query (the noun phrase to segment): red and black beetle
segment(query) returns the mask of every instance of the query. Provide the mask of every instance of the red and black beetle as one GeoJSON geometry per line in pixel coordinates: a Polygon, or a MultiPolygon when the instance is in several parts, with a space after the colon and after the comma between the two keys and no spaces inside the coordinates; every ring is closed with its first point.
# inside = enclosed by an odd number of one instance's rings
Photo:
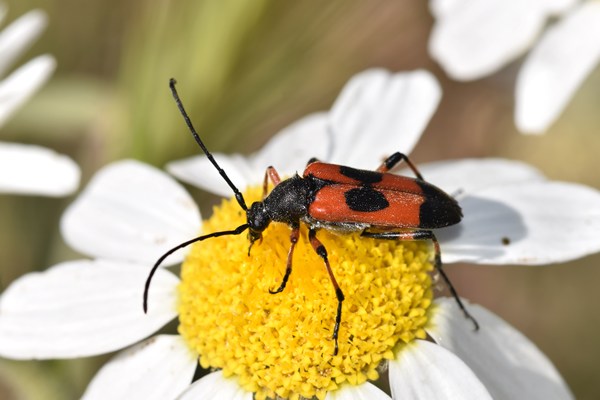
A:
{"type": "Polygon", "coordinates": [[[284,290],[292,271],[293,252],[299,237],[300,221],[309,227],[309,241],[316,253],[322,258],[334,288],[338,303],[332,338],[335,342],[334,356],[338,353],[338,337],[344,297],[329,263],[326,249],[317,237],[317,229],[331,229],[348,232],[360,231],[362,236],[378,239],[399,240],[432,240],[435,252],[435,267],[447,284],[453,296],[466,317],[472,320],[477,330],[478,323],[467,311],[442,267],[439,244],[432,230],[458,224],[462,218],[462,211],[455,199],[437,187],[425,181],[420,173],[405,154],[397,152],[386,159],[375,171],[361,170],[345,166],[325,163],[311,158],[302,176],[297,175],[282,181],[274,167],[269,166],[265,172],[262,201],[254,202],[248,209],[242,194],[235,186],[207,149],[194,128],[175,88],[176,80],[170,79],[170,88],[179,109],[197,143],[233,191],[240,206],[246,213],[248,222],[232,230],[215,232],[186,241],[168,251],[157,260],[146,280],[143,305],[146,313],[149,286],[156,270],[165,258],[177,250],[193,243],[218,236],[237,235],[248,230],[250,243],[249,254],[253,243],[262,238],[262,232],[273,222],[287,223],[291,228],[290,245],[285,272],[280,286],[269,293],[279,293],[284,290]],[[402,161],[406,162],[416,176],[416,179],[392,174],[388,172],[402,161]],[[269,180],[275,187],[267,194],[269,180]]]}

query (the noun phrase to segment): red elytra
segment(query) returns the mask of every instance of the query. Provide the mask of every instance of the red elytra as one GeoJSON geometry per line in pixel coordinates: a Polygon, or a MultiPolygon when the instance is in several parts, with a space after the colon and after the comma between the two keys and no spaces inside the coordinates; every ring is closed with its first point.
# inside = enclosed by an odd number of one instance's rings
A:
{"type": "MultiPolygon", "coordinates": [[[[372,227],[390,228],[435,229],[459,223],[462,217],[460,208],[454,199],[435,186],[424,181],[384,172],[358,170],[343,166],[318,162],[313,162],[307,166],[303,174],[304,178],[314,177],[331,183],[319,189],[309,206],[308,213],[310,217],[323,222],[367,224],[372,227]],[[353,189],[358,196],[348,196],[353,189]],[[369,204],[361,205],[361,201],[369,204]]],[[[400,153],[395,153],[392,157],[407,158],[400,153]]],[[[389,170],[384,162],[379,170],[389,170]]]]}

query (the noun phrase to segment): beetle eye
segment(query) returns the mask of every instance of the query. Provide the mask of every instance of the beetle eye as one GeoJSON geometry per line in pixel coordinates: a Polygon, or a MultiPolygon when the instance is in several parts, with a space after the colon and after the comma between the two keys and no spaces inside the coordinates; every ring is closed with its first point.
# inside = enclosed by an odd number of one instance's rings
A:
{"type": "Polygon", "coordinates": [[[247,218],[250,229],[251,235],[253,235],[253,231],[260,236],[260,232],[264,231],[270,223],[270,219],[268,216],[263,203],[259,202],[254,202],[250,208],[247,213],[247,218]]]}

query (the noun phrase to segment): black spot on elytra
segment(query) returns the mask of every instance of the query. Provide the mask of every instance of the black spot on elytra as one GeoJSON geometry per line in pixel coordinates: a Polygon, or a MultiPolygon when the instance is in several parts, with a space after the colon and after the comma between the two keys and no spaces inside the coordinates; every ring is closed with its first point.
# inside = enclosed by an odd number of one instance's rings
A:
{"type": "Polygon", "coordinates": [[[381,181],[383,177],[382,173],[374,171],[360,170],[345,166],[340,166],[340,173],[345,176],[356,180],[364,184],[371,184],[376,183],[381,181]]]}
{"type": "Polygon", "coordinates": [[[420,207],[419,224],[419,228],[430,229],[434,229],[454,225],[461,221],[462,217],[462,211],[456,200],[440,189],[433,185],[426,182],[420,181],[417,182],[421,189],[425,200],[420,207]]]}
{"type": "Polygon", "coordinates": [[[370,187],[366,186],[365,187],[355,188],[345,192],[345,197],[346,203],[351,210],[365,212],[372,212],[381,210],[387,208],[389,204],[384,195],[380,192],[370,187]]]}

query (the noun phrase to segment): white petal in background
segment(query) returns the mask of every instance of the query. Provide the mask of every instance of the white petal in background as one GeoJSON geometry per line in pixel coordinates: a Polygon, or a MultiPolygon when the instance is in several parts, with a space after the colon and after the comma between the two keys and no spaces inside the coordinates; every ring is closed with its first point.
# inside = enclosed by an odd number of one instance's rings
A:
{"type": "Polygon", "coordinates": [[[378,167],[384,158],[397,151],[409,153],[419,139],[439,103],[441,96],[441,88],[433,75],[425,70],[394,74],[381,69],[371,69],[354,76],[346,85],[337,99],[330,113],[330,128],[333,135],[333,153],[329,161],[364,169],[373,169],[378,167]]]}
{"type": "Polygon", "coordinates": [[[357,386],[347,385],[342,386],[339,390],[328,392],[324,400],[392,400],[385,392],[368,382],[362,384],[357,386]]]}
{"type": "Polygon", "coordinates": [[[548,29],[538,44],[529,55],[519,73],[516,90],[516,124],[519,130],[525,133],[543,133],[559,116],[571,98],[587,76],[595,69],[600,61],[600,1],[585,1],[571,13],[548,29]]]}
{"type": "Polygon", "coordinates": [[[0,126],[2,126],[11,115],[28,99],[45,83],[55,69],[56,63],[53,57],[49,55],[42,55],[33,59],[15,71],[9,76],[0,82],[0,126]]]}
{"type": "Polygon", "coordinates": [[[444,348],[433,343],[421,340],[417,340],[399,350],[395,360],[389,362],[389,378],[393,399],[429,400],[433,399],[440,400],[446,399],[461,400],[481,400],[492,399],[485,387],[463,361],[444,348]]]}
{"type": "Polygon", "coordinates": [[[600,191],[580,185],[560,182],[538,181],[490,188],[475,193],[460,200],[460,204],[463,209],[464,219],[459,225],[435,231],[441,243],[443,260],[448,263],[464,261],[482,264],[500,264],[539,265],[557,263],[575,259],[600,251],[600,191]]]}
{"type": "MultiPolygon", "coordinates": [[[[538,181],[545,180],[543,174],[536,169],[524,163],[505,159],[487,158],[483,159],[465,159],[441,161],[417,165],[419,170],[427,181],[439,187],[451,195],[458,198],[492,186],[500,186],[511,183],[538,181]]],[[[408,176],[414,176],[410,170],[403,169],[402,174],[408,176]]]]}
{"type": "Polygon", "coordinates": [[[80,177],[79,167],[68,157],[60,155],[49,149],[37,146],[0,142],[0,193],[35,194],[49,196],[62,196],[70,194],[77,189],[80,177]]]}
{"type": "Polygon", "coordinates": [[[507,1],[503,0],[471,0],[453,1],[432,1],[431,8],[436,20],[429,40],[429,52],[434,59],[439,62],[449,76],[457,80],[473,80],[492,74],[525,52],[533,43],[542,29],[550,13],[556,12],[568,5],[566,1],[554,2],[547,2],[536,0],[507,1]]]}
{"type": "MultiPolygon", "coordinates": [[[[94,177],[85,190],[66,211],[61,222],[61,230],[66,241],[74,248],[82,253],[96,257],[135,262],[151,265],[167,250],[198,235],[201,224],[200,216],[197,206],[189,195],[178,183],[165,173],[155,168],[133,160],[128,160],[111,164],[100,170],[94,177]]],[[[178,252],[165,260],[165,265],[171,265],[183,259],[183,252],[178,252]]]]}
{"type": "Polygon", "coordinates": [[[150,292],[148,315],[143,313],[142,298],[144,285],[150,267],[121,263],[80,260],[59,264],[42,273],[32,273],[25,275],[10,285],[0,298],[0,356],[15,359],[39,359],[72,358],[106,353],[123,348],[144,338],[157,330],[176,316],[176,293],[177,277],[167,270],[158,270],[154,278],[150,292]]]}
{"type": "Polygon", "coordinates": [[[32,10],[19,18],[13,22],[0,33],[0,75],[3,75],[6,71],[22,53],[26,51],[29,47],[37,38],[47,25],[47,17],[41,10],[32,10]]]}
{"type": "Polygon", "coordinates": [[[169,400],[177,398],[191,383],[196,368],[198,364],[196,355],[191,352],[181,337],[177,335],[160,335],[151,338],[135,346],[120,353],[103,366],[91,382],[83,396],[85,400],[105,399],[118,400],[140,399],[149,400],[169,400]]]}
{"type": "MultiPolygon", "coordinates": [[[[207,157],[203,155],[200,155],[168,163],[166,166],[167,171],[179,179],[185,182],[213,193],[225,197],[233,197],[233,191],[207,157]]],[[[225,172],[234,185],[242,192],[249,184],[257,184],[262,181],[256,179],[257,174],[250,165],[246,157],[238,154],[231,154],[213,153],[213,156],[219,165],[225,172]]]]}
{"type": "MultiPolygon", "coordinates": [[[[317,113],[304,117],[287,127],[271,138],[257,153],[247,156],[236,154],[229,155],[218,153],[213,154],[214,158],[238,189],[242,191],[249,185],[262,185],[266,168],[274,165],[282,178],[288,177],[297,172],[301,175],[309,159],[315,157],[322,160],[326,160],[331,149],[331,136],[328,131],[328,118],[326,113],[317,113]]],[[[201,155],[169,163],[166,168],[170,173],[183,181],[206,190],[212,193],[226,197],[232,197],[234,193],[205,155],[201,155]]]]}
{"type": "Polygon", "coordinates": [[[235,380],[224,377],[220,370],[209,374],[194,383],[178,400],[215,400],[219,399],[236,400],[253,400],[253,394],[242,389],[235,380]]]}
{"type": "MultiPolygon", "coordinates": [[[[277,134],[258,152],[246,158],[242,156],[215,154],[217,161],[230,177],[234,184],[242,191],[249,184],[262,184],[266,167],[273,165],[283,178],[296,172],[301,174],[310,158],[362,168],[373,169],[380,165],[384,157],[398,150],[408,154],[419,139],[441,98],[441,89],[433,75],[424,70],[393,74],[381,69],[372,69],[354,76],[343,89],[329,114],[321,113],[310,115],[294,123],[277,134]]],[[[168,171],[180,179],[220,195],[231,196],[231,190],[204,156],[199,156],[167,164],[168,171]]]]}
{"type": "Polygon", "coordinates": [[[256,153],[251,158],[251,162],[258,175],[252,180],[256,182],[262,182],[266,168],[271,165],[276,168],[282,178],[291,176],[296,172],[301,175],[309,160],[314,157],[320,160],[328,160],[332,149],[331,136],[327,113],[316,113],[307,116],[293,123],[278,133],[256,153]]]}
{"type": "Polygon", "coordinates": [[[433,16],[437,18],[441,18],[450,13],[454,7],[458,6],[460,7],[465,0],[430,0],[429,5],[430,10],[433,16]]]}
{"type": "Polygon", "coordinates": [[[550,16],[560,16],[567,12],[582,0],[536,0],[540,2],[550,16]]]}
{"type": "Polygon", "coordinates": [[[470,304],[464,300],[469,312],[478,320],[480,327],[479,331],[474,331],[471,323],[464,316],[452,298],[441,298],[435,300],[435,307],[432,311],[431,325],[427,330],[436,342],[458,356],[473,370],[495,399],[562,400],[572,399],[573,397],[565,383],[552,364],[536,346],[518,331],[501,319],[481,306],[470,304]]]}

